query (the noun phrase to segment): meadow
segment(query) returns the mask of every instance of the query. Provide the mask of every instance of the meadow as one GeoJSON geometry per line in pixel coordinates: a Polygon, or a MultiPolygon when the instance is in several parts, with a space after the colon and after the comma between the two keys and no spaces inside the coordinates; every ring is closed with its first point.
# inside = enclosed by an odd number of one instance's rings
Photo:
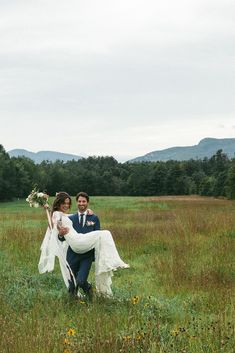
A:
{"type": "MultiPolygon", "coordinates": [[[[115,272],[113,279],[114,299],[106,299],[95,296],[92,302],[71,298],[68,294],[63,282],[58,265],[53,273],[39,275],[37,266],[40,254],[39,250],[47,224],[44,209],[30,209],[24,200],[0,204],[0,353],[13,353],[134,353],[213,353],[218,352],[235,353],[235,201],[193,196],[191,197],[93,197],[90,206],[100,217],[102,228],[111,230],[122,257],[132,268],[115,272]]],[[[89,280],[94,281],[94,267],[89,280]]],[[[77,209],[74,201],[72,211],[77,209]]]]}

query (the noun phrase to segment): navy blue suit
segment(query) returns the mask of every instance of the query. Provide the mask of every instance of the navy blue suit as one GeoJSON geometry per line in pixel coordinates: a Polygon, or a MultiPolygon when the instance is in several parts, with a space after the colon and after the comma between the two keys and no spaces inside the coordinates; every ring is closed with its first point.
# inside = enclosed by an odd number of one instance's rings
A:
{"type": "MultiPolygon", "coordinates": [[[[85,293],[89,291],[90,285],[87,280],[92,263],[94,260],[94,249],[91,250],[83,254],[76,254],[69,246],[67,253],[67,260],[74,275],[78,286],[82,288],[85,293]]],[[[86,216],[85,224],[83,227],[79,222],[79,217],[77,213],[69,216],[73,224],[73,228],[79,233],[85,234],[96,230],[100,230],[100,223],[99,219],[95,214],[86,216]],[[95,224],[88,225],[90,221],[95,224]]],[[[71,281],[69,290],[72,294],[74,292],[75,288],[73,281],[71,281]]]]}

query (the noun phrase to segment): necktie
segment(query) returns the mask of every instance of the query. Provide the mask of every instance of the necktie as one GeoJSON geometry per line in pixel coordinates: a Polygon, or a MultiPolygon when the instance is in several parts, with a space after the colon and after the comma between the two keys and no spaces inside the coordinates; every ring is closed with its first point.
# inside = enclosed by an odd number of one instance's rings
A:
{"type": "Polygon", "coordinates": [[[80,225],[83,227],[84,214],[80,214],[80,225]]]}

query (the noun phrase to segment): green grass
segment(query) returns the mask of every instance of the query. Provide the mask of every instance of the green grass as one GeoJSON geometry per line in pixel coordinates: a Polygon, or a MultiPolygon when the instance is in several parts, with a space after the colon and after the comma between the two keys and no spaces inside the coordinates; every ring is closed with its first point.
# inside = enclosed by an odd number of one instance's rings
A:
{"type": "MultiPolygon", "coordinates": [[[[92,303],[75,300],[69,297],[61,277],[58,263],[53,273],[40,275],[37,270],[40,246],[46,227],[46,217],[43,209],[31,209],[24,200],[0,204],[0,326],[0,352],[19,353],[95,353],[125,352],[162,353],[210,353],[219,352],[234,353],[235,342],[234,327],[235,307],[235,236],[235,203],[231,201],[196,197],[159,197],[93,197],[90,206],[100,216],[102,228],[111,230],[120,253],[124,260],[132,265],[130,269],[116,272],[113,278],[114,299],[109,300],[96,297],[92,303]]],[[[94,282],[94,268],[89,279],[94,282]]],[[[77,210],[75,200],[71,211],[77,210]]]]}

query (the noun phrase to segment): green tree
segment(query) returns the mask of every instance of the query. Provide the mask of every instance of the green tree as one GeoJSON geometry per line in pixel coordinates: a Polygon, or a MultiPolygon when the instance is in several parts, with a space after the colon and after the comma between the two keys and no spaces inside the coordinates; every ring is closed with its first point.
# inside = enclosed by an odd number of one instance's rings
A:
{"type": "Polygon", "coordinates": [[[11,159],[12,165],[13,163],[12,173],[14,173],[15,197],[20,198],[27,196],[31,190],[34,185],[37,178],[36,177],[38,169],[34,162],[30,159],[25,157],[12,157],[11,159]]]}
{"type": "Polygon", "coordinates": [[[207,196],[213,196],[214,194],[214,189],[216,181],[216,178],[213,176],[205,176],[202,181],[200,185],[199,190],[200,195],[207,196]]]}
{"type": "Polygon", "coordinates": [[[234,199],[235,199],[235,160],[234,158],[231,162],[230,169],[229,167],[228,175],[225,188],[226,192],[226,194],[229,198],[234,199]]]}
{"type": "Polygon", "coordinates": [[[15,196],[16,191],[15,180],[14,170],[14,166],[10,158],[10,157],[1,144],[0,146],[0,199],[1,201],[10,199],[15,196]]]}

